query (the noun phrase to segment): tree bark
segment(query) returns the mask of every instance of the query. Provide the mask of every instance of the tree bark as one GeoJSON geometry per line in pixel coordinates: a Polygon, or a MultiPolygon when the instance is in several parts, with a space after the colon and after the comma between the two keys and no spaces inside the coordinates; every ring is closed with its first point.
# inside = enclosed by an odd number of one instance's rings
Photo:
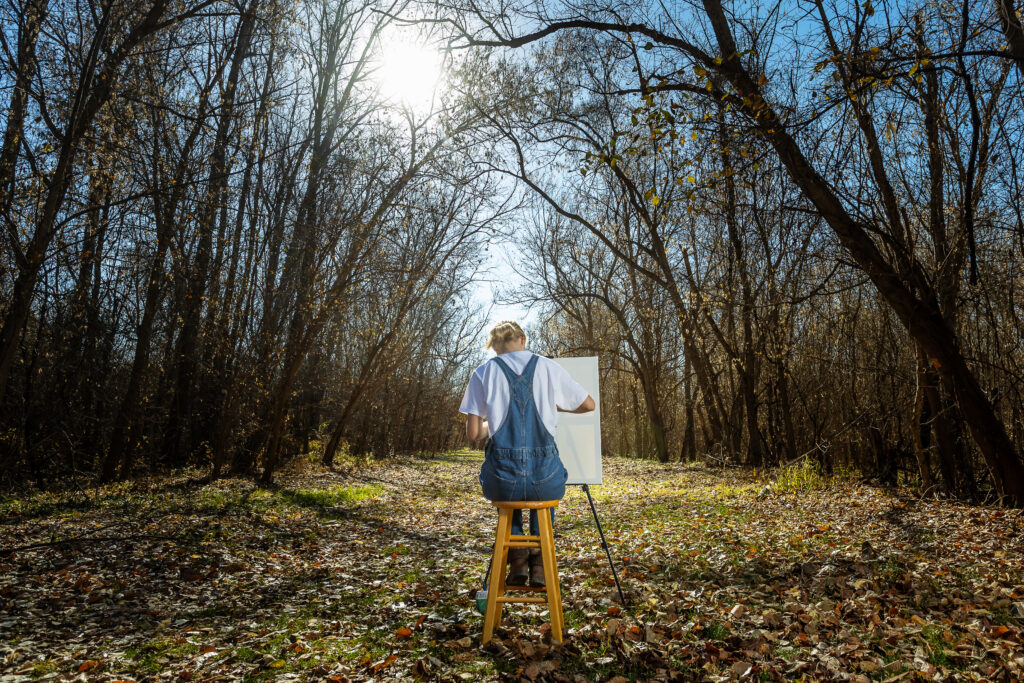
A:
{"type": "Polygon", "coordinates": [[[925,386],[927,382],[925,359],[923,354],[918,346],[918,355],[916,376],[915,409],[915,416],[913,428],[914,444],[914,451],[921,479],[921,488],[924,493],[929,493],[934,485],[930,462],[931,432],[930,424],[932,416],[925,386]]]}
{"type": "Polygon", "coordinates": [[[745,249],[736,214],[737,202],[734,175],[728,145],[724,144],[728,137],[725,122],[724,106],[719,106],[719,138],[721,142],[721,161],[726,191],[725,206],[726,223],[730,242],[739,272],[741,301],[741,321],[743,340],[743,348],[740,367],[740,382],[745,408],[746,427],[748,435],[746,464],[759,468],[764,462],[763,438],[759,426],[758,412],[759,408],[756,398],[756,387],[758,371],[753,340],[753,319],[754,301],[745,249]]]}
{"type": "Polygon", "coordinates": [[[20,242],[15,225],[8,215],[14,195],[18,152],[23,141],[25,116],[30,88],[36,72],[36,45],[42,24],[48,12],[48,0],[29,0],[18,27],[16,74],[11,92],[11,98],[7,115],[0,158],[0,220],[4,221],[14,254],[23,258],[20,248],[20,242]]]}
{"type": "Polygon", "coordinates": [[[1023,78],[1024,76],[1024,27],[1021,16],[1014,6],[1014,0],[995,0],[997,12],[1000,20],[1000,24],[1007,42],[1007,52],[1016,65],[1023,78]]]}

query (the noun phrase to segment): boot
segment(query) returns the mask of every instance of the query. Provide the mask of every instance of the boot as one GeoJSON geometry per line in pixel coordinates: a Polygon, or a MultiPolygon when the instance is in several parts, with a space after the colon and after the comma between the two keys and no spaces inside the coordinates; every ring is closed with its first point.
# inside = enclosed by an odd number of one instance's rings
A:
{"type": "Polygon", "coordinates": [[[540,549],[530,549],[529,565],[529,585],[535,587],[546,587],[543,563],[543,557],[540,549]]]}
{"type": "Polygon", "coordinates": [[[505,581],[506,585],[519,586],[526,584],[529,571],[528,565],[529,549],[525,548],[511,548],[508,550],[509,572],[505,581]]]}

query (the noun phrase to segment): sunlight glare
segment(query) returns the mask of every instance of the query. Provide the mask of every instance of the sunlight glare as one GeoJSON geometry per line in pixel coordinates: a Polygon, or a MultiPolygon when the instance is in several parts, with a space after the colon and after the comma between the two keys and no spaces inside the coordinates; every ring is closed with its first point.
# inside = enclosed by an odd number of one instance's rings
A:
{"type": "Polygon", "coordinates": [[[395,33],[382,41],[379,66],[376,73],[376,79],[384,96],[393,102],[416,108],[429,106],[439,85],[442,74],[442,58],[439,52],[417,41],[415,35],[395,33]]]}

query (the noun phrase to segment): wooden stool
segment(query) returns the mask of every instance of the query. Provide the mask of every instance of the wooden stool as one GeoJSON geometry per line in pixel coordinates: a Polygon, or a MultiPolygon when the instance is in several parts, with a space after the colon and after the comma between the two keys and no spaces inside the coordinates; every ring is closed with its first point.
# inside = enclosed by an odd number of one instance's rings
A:
{"type": "Polygon", "coordinates": [[[503,606],[507,603],[527,603],[548,604],[553,640],[560,643],[564,626],[553,535],[551,515],[548,511],[556,507],[560,501],[507,501],[509,502],[492,502],[499,512],[488,590],[482,644],[489,643],[495,629],[501,622],[503,606]],[[541,549],[546,587],[518,586],[507,586],[505,582],[508,548],[536,548],[541,549]],[[534,510],[539,522],[539,535],[511,536],[511,516],[515,509],[534,510]],[[513,590],[546,593],[546,597],[534,596],[507,596],[505,592],[513,590]]]}

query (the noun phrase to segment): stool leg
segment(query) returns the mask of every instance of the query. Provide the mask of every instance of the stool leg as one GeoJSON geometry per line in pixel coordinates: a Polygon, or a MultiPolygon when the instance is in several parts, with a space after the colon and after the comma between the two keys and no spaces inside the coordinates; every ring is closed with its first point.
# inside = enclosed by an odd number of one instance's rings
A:
{"type": "Polygon", "coordinates": [[[506,509],[500,510],[495,537],[491,574],[488,584],[488,596],[485,614],[482,644],[488,643],[491,639],[503,607],[498,603],[497,598],[504,593],[504,574],[507,551],[506,541],[509,530],[509,516],[506,509]]]}
{"type": "MultiPolygon", "coordinates": [[[[499,574],[499,590],[498,595],[502,596],[506,595],[507,590],[505,569],[508,565],[509,544],[512,528],[512,518],[514,514],[514,510],[502,510],[500,514],[505,515],[506,519],[503,535],[499,536],[502,548],[501,561],[502,570],[499,574]]],[[[494,629],[502,625],[504,604],[499,604],[494,622],[494,629]]]]}
{"type": "Polygon", "coordinates": [[[550,513],[545,509],[538,515],[539,519],[540,542],[543,560],[550,621],[552,629],[552,639],[561,644],[564,625],[553,535],[550,513]]]}

